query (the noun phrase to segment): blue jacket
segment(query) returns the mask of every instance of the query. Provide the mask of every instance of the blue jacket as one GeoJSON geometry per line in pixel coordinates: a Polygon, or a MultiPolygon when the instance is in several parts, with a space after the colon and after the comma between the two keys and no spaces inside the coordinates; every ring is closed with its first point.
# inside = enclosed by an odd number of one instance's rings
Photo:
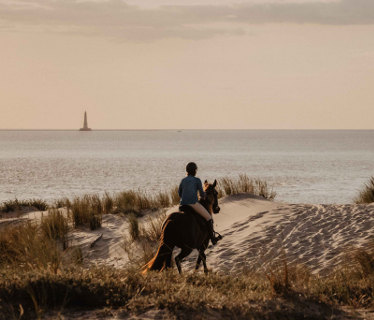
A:
{"type": "Polygon", "coordinates": [[[181,180],[178,192],[181,199],[180,204],[182,205],[195,204],[198,200],[197,194],[199,191],[200,197],[205,197],[205,192],[204,192],[202,187],[202,183],[200,179],[191,175],[189,175],[181,180]]]}

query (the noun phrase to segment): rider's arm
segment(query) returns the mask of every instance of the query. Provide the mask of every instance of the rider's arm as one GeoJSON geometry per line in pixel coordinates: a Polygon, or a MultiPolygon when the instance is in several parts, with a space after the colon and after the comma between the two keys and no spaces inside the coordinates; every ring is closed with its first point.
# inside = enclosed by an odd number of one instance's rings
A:
{"type": "Polygon", "coordinates": [[[202,183],[200,179],[198,179],[198,188],[199,194],[202,199],[205,199],[205,192],[203,190],[202,183]]]}

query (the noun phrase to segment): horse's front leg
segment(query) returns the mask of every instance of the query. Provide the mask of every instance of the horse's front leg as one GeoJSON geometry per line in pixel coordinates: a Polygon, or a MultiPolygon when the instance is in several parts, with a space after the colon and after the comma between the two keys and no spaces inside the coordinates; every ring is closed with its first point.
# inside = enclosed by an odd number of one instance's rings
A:
{"type": "Polygon", "coordinates": [[[200,253],[200,251],[196,262],[195,270],[198,270],[200,266],[200,264],[202,260],[200,253]]]}
{"type": "Polygon", "coordinates": [[[208,270],[206,262],[206,258],[205,251],[204,249],[200,249],[199,251],[199,255],[196,263],[196,269],[197,271],[200,265],[200,262],[203,261],[204,271],[204,273],[208,273],[209,270],[208,270]]]}
{"type": "Polygon", "coordinates": [[[203,251],[203,255],[202,262],[203,260],[204,273],[206,273],[206,275],[209,271],[207,267],[206,260],[206,256],[204,252],[203,251]]]}

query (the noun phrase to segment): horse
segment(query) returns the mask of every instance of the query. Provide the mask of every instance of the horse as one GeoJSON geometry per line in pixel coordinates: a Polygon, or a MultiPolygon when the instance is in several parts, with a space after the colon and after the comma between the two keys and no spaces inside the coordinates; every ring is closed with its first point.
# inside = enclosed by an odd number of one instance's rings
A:
{"type": "MultiPolygon", "coordinates": [[[[156,254],[145,266],[143,274],[150,270],[157,270],[161,271],[171,267],[171,260],[174,247],[181,248],[181,252],[175,257],[175,262],[179,273],[182,274],[181,261],[191,253],[195,248],[200,252],[197,259],[195,269],[198,270],[202,260],[205,272],[206,274],[208,270],[206,263],[206,258],[205,251],[209,243],[209,237],[205,219],[195,212],[189,205],[179,207],[180,211],[171,213],[163,223],[159,246],[156,254]]],[[[217,183],[216,179],[213,184],[209,184],[206,179],[204,183],[205,199],[198,200],[207,210],[211,215],[219,213],[220,209],[218,202],[218,193],[215,189],[217,183]]]]}

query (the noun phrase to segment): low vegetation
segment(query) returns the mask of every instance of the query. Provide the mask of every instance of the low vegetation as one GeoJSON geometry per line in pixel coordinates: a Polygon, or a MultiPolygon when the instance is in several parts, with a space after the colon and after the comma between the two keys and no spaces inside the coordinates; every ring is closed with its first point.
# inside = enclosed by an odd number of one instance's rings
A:
{"type": "Polygon", "coordinates": [[[22,273],[22,270],[49,270],[52,272],[57,272],[61,266],[63,259],[63,251],[65,247],[65,231],[56,226],[60,223],[65,226],[65,222],[52,222],[50,218],[49,221],[43,220],[40,226],[38,223],[27,222],[20,225],[6,228],[1,230],[0,237],[0,269],[9,270],[18,270],[22,273]]]}
{"type": "MultiPolygon", "coordinates": [[[[288,265],[286,261],[281,261],[265,272],[243,272],[236,275],[212,273],[205,275],[201,273],[189,273],[181,276],[174,270],[161,273],[150,273],[143,277],[137,269],[117,269],[106,267],[86,269],[78,266],[60,267],[57,272],[50,269],[32,269],[4,268],[0,269],[0,312],[5,320],[10,317],[18,318],[21,310],[31,318],[35,316],[40,317],[49,310],[62,310],[62,313],[68,313],[69,308],[76,307],[88,309],[107,308],[120,308],[126,312],[139,314],[153,308],[161,310],[173,317],[191,318],[198,315],[202,318],[271,319],[294,319],[298,318],[319,319],[330,319],[332,314],[344,316],[344,311],[339,311],[338,306],[348,306],[356,308],[366,308],[372,306],[374,278],[372,268],[369,274],[360,259],[354,261],[354,265],[337,270],[330,276],[323,278],[310,274],[304,267],[288,265]]],[[[365,251],[369,256],[373,259],[372,252],[365,251]]]]}
{"type": "MultiPolygon", "coordinates": [[[[39,210],[44,211],[50,208],[62,208],[66,207],[72,214],[74,225],[75,227],[88,226],[93,230],[101,227],[102,219],[102,214],[119,213],[141,215],[145,212],[150,211],[155,211],[178,204],[180,199],[178,192],[178,186],[173,186],[169,192],[161,191],[156,194],[150,194],[144,191],[138,190],[129,190],[111,195],[107,192],[102,196],[96,194],[77,197],[71,200],[67,198],[58,199],[52,205],[48,205],[46,201],[38,199],[26,200],[10,200],[3,202],[0,206],[0,211],[5,213],[13,211],[32,210],[39,210]]],[[[217,188],[220,197],[242,193],[248,193],[271,200],[275,199],[276,193],[268,186],[267,182],[260,179],[252,179],[243,174],[235,178],[224,177],[220,179],[217,188]]]]}
{"type": "Polygon", "coordinates": [[[373,203],[374,201],[374,177],[371,177],[369,181],[367,182],[359,193],[355,200],[355,203],[359,204],[368,203],[373,203]]]}
{"type": "Polygon", "coordinates": [[[65,216],[60,210],[56,209],[49,209],[47,216],[42,218],[40,226],[41,231],[44,237],[51,240],[60,240],[65,248],[67,247],[67,234],[69,229],[68,220],[65,216]]]}
{"type": "Polygon", "coordinates": [[[128,256],[130,262],[132,266],[141,270],[147,262],[153,257],[156,251],[161,234],[162,225],[166,217],[166,211],[161,211],[152,216],[147,216],[141,225],[136,215],[131,215],[128,217],[129,225],[128,235],[124,235],[123,247],[128,256]]]}
{"type": "Polygon", "coordinates": [[[137,240],[138,240],[140,234],[139,225],[138,219],[136,215],[132,214],[131,213],[128,218],[130,240],[133,242],[137,240]]]}
{"type": "MultiPolygon", "coordinates": [[[[174,186],[169,192],[160,191],[159,193],[151,195],[144,191],[138,190],[129,190],[118,193],[111,196],[107,193],[102,197],[95,195],[86,195],[81,197],[77,197],[72,201],[66,200],[59,204],[65,203],[73,213],[73,217],[75,226],[84,225],[88,223],[94,216],[99,217],[103,214],[112,213],[121,213],[141,216],[144,212],[155,211],[175,205],[179,203],[180,199],[178,192],[178,186],[174,186]]],[[[245,175],[239,175],[239,178],[225,178],[219,179],[219,183],[217,187],[220,197],[228,195],[232,195],[242,193],[249,193],[269,200],[273,200],[277,194],[268,186],[267,182],[260,179],[252,179],[245,175]]]]}
{"type": "Polygon", "coordinates": [[[6,213],[15,211],[30,210],[35,210],[44,211],[48,209],[48,205],[46,201],[40,199],[36,199],[22,200],[15,199],[13,200],[9,200],[5,201],[0,204],[0,212],[6,213]]]}
{"type": "Polygon", "coordinates": [[[155,198],[149,195],[145,192],[138,190],[140,191],[128,190],[130,191],[125,191],[115,195],[114,199],[115,211],[117,212],[130,213],[134,213],[138,214],[142,211],[147,210],[156,210],[159,204],[155,200],[155,198]]]}
{"type": "Polygon", "coordinates": [[[272,200],[276,197],[276,193],[273,189],[269,187],[267,182],[263,180],[259,179],[250,179],[246,174],[242,174],[237,178],[231,178],[227,177],[219,179],[218,187],[220,196],[226,196],[238,194],[243,193],[247,193],[262,197],[265,199],[272,200]]]}
{"type": "Polygon", "coordinates": [[[101,227],[103,210],[103,205],[101,199],[98,195],[86,195],[82,197],[77,197],[72,200],[68,209],[70,213],[71,211],[74,226],[77,227],[82,226],[89,225],[90,229],[94,230],[101,227]]]}

